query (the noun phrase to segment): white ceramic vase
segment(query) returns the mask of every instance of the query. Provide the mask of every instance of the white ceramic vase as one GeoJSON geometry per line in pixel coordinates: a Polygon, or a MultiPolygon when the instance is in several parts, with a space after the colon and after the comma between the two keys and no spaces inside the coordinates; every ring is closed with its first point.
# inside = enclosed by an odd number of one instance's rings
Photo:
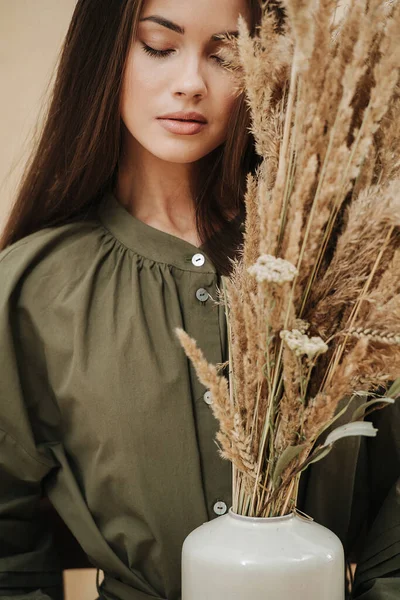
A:
{"type": "Polygon", "coordinates": [[[182,600],[345,600],[345,562],[343,548],[339,538],[328,529],[310,520],[292,514],[281,517],[255,518],[234,514],[231,507],[228,513],[200,526],[185,539],[182,550],[182,600]]]}

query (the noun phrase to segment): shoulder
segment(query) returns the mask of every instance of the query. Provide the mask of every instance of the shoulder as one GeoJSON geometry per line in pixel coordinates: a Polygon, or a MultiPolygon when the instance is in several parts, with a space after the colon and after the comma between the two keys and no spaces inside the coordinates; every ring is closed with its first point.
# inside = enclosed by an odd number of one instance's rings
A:
{"type": "Polygon", "coordinates": [[[43,229],[25,237],[0,252],[0,300],[2,305],[11,296],[15,298],[27,293],[32,297],[39,298],[51,289],[53,294],[73,278],[80,277],[94,260],[102,243],[102,228],[99,222],[91,219],[43,229]]]}

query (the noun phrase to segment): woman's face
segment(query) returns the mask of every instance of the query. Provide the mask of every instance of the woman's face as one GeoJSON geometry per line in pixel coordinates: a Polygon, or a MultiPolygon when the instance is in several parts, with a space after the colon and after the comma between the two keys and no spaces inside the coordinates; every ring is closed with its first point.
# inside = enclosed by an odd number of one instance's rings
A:
{"type": "Polygon", "coordinates": [[[237,31],[237,21],[240,13],[248,22],[250,17],[246,0],[147,0],[144,5],[137,34],[129,53],[121,99],[121,116],[127,131],[129,148],[137,150],[138,145],[160,159],[176,163],[190,163],[201,159],[220,145],[226,140],[229,118],[237,98],[234,75],[221,66],[220,60],[215,54],[223,42],[213,40],[212,35],[237,31]],[[207,121],[202,124],[176,121],[184,116],[168,119],[159,118],[175,112],[197,112],[207,121]]]}

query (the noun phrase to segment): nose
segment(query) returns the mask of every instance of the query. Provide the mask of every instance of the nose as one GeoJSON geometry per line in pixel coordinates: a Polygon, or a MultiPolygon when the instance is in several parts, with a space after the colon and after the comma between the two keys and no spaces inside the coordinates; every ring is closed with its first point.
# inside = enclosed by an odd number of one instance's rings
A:
{"type": "Polygon", "coordinates": [[[196,97],[201,98],[207,95],[207,85],[203,74],[201,70],[201,63],[199,57],[193,56],[187,57],[181,62],[178,68],[179,72],[174,82],[173,89],[175,95],[180,96],[196,97]]]}

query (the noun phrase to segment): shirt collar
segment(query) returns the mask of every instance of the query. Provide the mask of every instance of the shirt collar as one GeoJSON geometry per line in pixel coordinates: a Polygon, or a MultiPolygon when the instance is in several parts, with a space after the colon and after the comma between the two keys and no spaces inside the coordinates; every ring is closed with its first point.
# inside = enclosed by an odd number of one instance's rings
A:
{"type": "Polygon", "coordinates": [[[187,271],[216,273],[216,268],[205,252],[203,245],[198,247],[180,238],[151,226],[138,219],[126,210],[111,191],[107,191],[102,199],[98,209],[98,217],[105,228],[125,246],[140,255],[156,262],[166,263],[187,271]],[[203,260],[196,255],[203,255],[204,263],[199,265],[203,260]]]}

